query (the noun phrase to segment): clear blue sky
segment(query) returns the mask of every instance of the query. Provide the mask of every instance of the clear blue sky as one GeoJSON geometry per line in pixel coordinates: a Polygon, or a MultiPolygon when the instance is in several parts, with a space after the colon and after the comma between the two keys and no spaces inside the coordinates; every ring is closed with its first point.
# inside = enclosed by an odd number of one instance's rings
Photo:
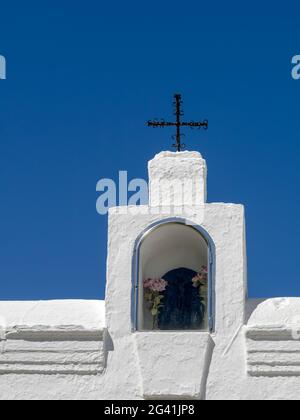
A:
{"type": "Polygon", "coordinates": [[[6,55],[8,79],[0,84],[0,299],[102,298],[104,294],[107,232],[107,219],[96,214],[96,182],[103,177],[116,178],[119,170],[128,170],[130,177],[146,177],[146,162],[160,151],[170,147],[170,131],[153,131],[143,125],[151,117],[171,117],[171,100],[174,92],[179,91],[184,95],[186,117],[193,119],[209,117],[210,129],[206,134],[187,132],[189,149],[199,150],[207,160],[209,168],[209,201],[242,203],[246,205],[249,268],[249,295],[253,297],[300,295],[299,250],[300,224],[299,173],[300,159],[300,82],[291,78],[291,57],[300,53],[299,3],[286,3],[283,11],[279,5],[254,1],[245,4],[220,1],[209,6],[203,1],[81,1],[10,1],[1,3],[0,28],[0,54],[6,55]]]}

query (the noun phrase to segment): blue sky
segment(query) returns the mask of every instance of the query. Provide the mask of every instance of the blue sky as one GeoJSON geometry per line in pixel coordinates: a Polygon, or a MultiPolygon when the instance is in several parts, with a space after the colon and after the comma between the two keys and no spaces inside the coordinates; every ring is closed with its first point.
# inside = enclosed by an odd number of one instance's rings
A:
{"type": "Polygon", "coordinates": [[[97,181],[104,177],[117,179],[119,170],[128,170],[130,178],[146,178],[147,161],[158,152],[170,148],[170,131],[154,131],[145,127],[144,122],[153,117],[171,117],[172,94],[178,91],[184,95],[186,117],[191,119],[208,118],[211,126],[207,133],[186,132],[189,149],[199,150],[207,160],[209,171],[209,201],[242,203],[246,205],[249,275],[249,293],[251,297],[300,296],[299,256],[300,214],[299,184],[300,146],[300,82],[291,78],[291,58],[300,52],[299,3],[285,3],[285,10],[272,3],[272,10],[260,2],[253,1],[242,8],[240,3],[189,1],[183,3],[176,0],[160,2],[114,1],[13,1],[1,3],[0,20],[0,53],[7,58],[7,80],[0,83],[0,299],[100,298],[104,297],[107,229],[107,219],[98,215],[95,210],[97,181]]]}

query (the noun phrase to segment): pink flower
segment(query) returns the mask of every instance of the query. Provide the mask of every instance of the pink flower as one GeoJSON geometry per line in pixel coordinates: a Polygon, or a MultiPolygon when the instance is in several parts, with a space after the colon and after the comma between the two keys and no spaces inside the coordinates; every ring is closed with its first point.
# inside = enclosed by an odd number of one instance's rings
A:
{"type": "Polygon", "coordinates": [[[192,279],[193,287],[198,288],[196,287],[203,286],[204,286],[206,281],[207,281],[208,270],[206,266],[202,266],[201,269],[197,275],[192,279]]]}
{"type": "Polygon", "coordinates": [[[153,279],[149,278],[144,280],[144,284],[143,284],[145,289],[148,289],[155,292],[161,292],[165,291],[168,284],[164,279],[156,278],[153,279]]]}
{"type": "Polygon", "coordinates": [[[202,266],[201,269],[200,273],[201,272],[204,274],[208,274],[208,270],[207,266],[202,266]]]}

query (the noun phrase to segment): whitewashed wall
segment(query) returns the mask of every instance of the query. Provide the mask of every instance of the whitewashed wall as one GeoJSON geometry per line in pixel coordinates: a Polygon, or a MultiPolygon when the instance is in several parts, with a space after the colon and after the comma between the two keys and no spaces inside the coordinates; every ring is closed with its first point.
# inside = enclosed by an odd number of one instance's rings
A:
{"type": "Polygon", "coordinates": [[[300,299],[274,299],[262,301],[247,300],[247,280],[244,211],[243,206],[231,204],[206,204],[206,164],[198,153],[185,152],[173,154],[168,152],[158,155],[150,164],[151,179],[171,176],[192,176],[201,194],[195,206],[185,201],[188,206],[184,215],[178,207],[174,207],[162,217],[184,217],[206,230],[214,243],[214,259],[215,329],[213,333],[189,332],[132,332],[132,260],[136,239],[149,225],[162,219],[159,214],[153,214],[153,208],[162,204],[156,182],[152,183],[150,202],[151,207],[140,208],[138,214],[119,214],[118,209],[111,209],[109,220],[109,236],[106,301],[0,302],[0,399],[132,399],[155,398],[232,399],[300,399],[300,299]]]}

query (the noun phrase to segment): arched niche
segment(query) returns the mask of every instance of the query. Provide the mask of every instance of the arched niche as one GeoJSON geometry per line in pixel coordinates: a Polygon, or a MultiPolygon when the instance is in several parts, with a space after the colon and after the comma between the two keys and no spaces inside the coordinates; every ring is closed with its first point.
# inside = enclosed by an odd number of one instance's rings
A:
{"type": "Polygon", "coordinates": [[[181,220],[173,219],[155,224],[145,231],[138,240],[135,249],[134,274],[134,328],[141,331],[170,330],[188,330],[207,331],[212,329],[212,261],[211,245],[203,230],[181,220]]]}

